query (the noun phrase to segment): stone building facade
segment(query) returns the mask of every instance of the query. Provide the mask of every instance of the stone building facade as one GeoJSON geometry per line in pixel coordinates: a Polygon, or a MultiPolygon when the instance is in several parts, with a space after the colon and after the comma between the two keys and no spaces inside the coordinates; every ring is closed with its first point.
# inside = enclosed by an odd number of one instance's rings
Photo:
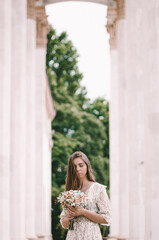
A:
{"type": "MultiPolygon", "coordinates": [[[[45,9],[45,5],[66,0],[0,0],[0,7],[0,143],[0,240],[51,240],[51,149],[52,145],[51,134],[51,122],[55,114],[45,70],[46,43],[47,43],[46,35],[49,30],[45,9]]],[[[102,4],[108,7],[107,14],[107,24],[106,28],[110,35],[111,75],[110,120],[110,194],[112,206],[113,219],[108,240],[159,240],[159,230],[158,226],[159,210],[159,86],[159,27],[159,0],[88,0],[86,1],[102,4]]]]}

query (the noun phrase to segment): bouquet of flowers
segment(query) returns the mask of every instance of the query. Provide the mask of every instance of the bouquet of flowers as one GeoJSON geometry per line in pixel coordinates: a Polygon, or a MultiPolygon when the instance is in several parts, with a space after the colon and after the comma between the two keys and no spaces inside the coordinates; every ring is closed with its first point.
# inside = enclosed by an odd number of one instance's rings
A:
{"type": "MultiPolygon", "coordinates": [[[[60,203],[61,203],[62,207],[68,209],[69,206],[76,207],[80,206],[86,208],[87,208],[89,203],[89,199],[85,193],[79,190],[69,190],[71,191],[66,191],[61,193],[57,199],[60,203]]],[[[71,230],[75,229],[73,227],[73,220],[71,220],[69,225],[69,229],[71,230]]]]}

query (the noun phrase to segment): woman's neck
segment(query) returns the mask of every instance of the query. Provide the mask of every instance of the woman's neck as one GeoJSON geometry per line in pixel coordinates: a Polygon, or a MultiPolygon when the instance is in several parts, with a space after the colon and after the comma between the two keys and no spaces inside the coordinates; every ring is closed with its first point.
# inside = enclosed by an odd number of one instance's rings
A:
{"type": "Polygon", "coordinates": [[[90,181],[86,178],[82,179],[80,181],[80,186],[81,188],[85,188],[88,184],[90,181]]]}

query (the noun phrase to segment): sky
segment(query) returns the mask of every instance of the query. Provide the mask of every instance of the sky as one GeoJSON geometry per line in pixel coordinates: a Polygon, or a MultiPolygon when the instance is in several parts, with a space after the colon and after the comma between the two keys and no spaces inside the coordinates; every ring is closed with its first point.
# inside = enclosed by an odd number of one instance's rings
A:
{"type": "Polygon", "coordinates": [[[73,2],[64,2],[62,3],[57,3],[46,6],[46,13],[48,16],[48,20],[53,26],[56,30],[58,35],[65,30],[68,34],[68,38],[72,41],[80,56],[78,65],[79,67],[79,71],[83,73],[84,77],[81,83],[84,87],[85,86],[88,92],[88,97],[93,100],[98,97],[105,97],[108,101],[110,97],[110,62],[109,45],[108,41],[109,37],[106,30],[106,14],[107,8],[103,5],[93,3],[73,2]]]}

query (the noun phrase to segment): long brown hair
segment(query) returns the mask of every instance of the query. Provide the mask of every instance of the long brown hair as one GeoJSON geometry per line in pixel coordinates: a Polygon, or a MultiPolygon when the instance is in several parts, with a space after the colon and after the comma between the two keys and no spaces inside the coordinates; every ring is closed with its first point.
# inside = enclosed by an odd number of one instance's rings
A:
{"type": "Polygon", "coordinates": [[[76,151],[69,157],[68,162],[67,173],[66,180],[65,191],[74,190],[79,189],[80,185],[80,182],[78,178],[76,173],[76,169],[73,160],[79,157],[80,158],[84,161],[87,166],[87,179],[90,181],[95,182],[95,178],[92,172],[92,170],[90,162],[86,155],[82,152],[78,151],[76,151]]]}

